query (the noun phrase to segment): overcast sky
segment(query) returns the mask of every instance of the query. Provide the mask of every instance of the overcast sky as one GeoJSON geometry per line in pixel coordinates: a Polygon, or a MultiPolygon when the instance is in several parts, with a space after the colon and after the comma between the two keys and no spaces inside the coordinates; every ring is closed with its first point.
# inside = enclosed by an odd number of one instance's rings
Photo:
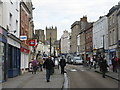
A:
{"type": "Polygon", "coordinates": [[[118,4],[119,0],[32,0],[33,4],[33,5],[35,8],[33,12],[33,14],[35,29],[41,29],[45,30],[46,25],[47,27],[54,26],[52,27],[57,26],[58,33],[57,34],[59,40],[61,36],[62,35],[64,30],[68,30],[70,33],[71,29],[70,30],[71,26],[75,21],[79,21],[84,15],[87,15],[88,21],[88,22],[92,22],[98,20],[99,16],[101,16],[106,15],[113,6],[118,4]]]}

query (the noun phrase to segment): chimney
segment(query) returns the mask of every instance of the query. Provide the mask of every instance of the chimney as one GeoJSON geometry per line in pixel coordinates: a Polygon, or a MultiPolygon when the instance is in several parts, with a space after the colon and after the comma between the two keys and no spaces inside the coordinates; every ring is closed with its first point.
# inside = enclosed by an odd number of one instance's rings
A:
{"type": "Polygon", "coordinates": [[[80,21],[87,22],[87,16],[83,16],[83,18],[80,18],[80,21]]]}

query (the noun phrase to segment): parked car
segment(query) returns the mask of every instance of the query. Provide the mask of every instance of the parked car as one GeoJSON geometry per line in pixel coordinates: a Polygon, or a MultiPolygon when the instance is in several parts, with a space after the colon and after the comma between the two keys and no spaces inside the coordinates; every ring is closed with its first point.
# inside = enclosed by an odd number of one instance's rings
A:
{"type": "Polygon", "coordinates": [[[73,60],[73,64],[83,64],[83,59],[80,57],[74,57],[73,60]]]}
{"type": "Polygon", "coordinates": [[[73,58],[69,56],[67,59],[67,63],[70,64],[74,63],[73,62],[73,58]]]}

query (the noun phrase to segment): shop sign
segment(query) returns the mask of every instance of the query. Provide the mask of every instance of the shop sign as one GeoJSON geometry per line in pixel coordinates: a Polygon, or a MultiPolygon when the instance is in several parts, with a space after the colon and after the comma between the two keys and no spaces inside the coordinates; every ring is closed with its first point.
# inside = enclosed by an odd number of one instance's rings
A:
{"type": "Polygon", "coordinates": [[[27,40],[27,36],[20,36],[20,40],[27,40]]]}
{"type": "Polygon", "coordinates": [[[105,50],[105,53],[108,53],[108,50],[105,50]]]}
{"type": "Polygon", "coordinates": [[[3,31],[1,27],[0,30],[0,34],[3,34],[3,31]]]}
{"type": "Polygon", "coordinates": [[[29,40],[29,46],[35,46],[36,44],[36,40],[29,40]]]}
{"type": "Polygon", "coordinates": [[[21,47],[20,51],[21,49],[21,53],[22,52],[29,54],[30,50],[28,50],[24,48],[21,47]]]}
{"type": "Polygon", "coordinates": [[[116,50],[117,49],[113,49],[109,50],[109,52],[115,52],[116,50]]]}
{"type": "Polygon", "coordinates": [[[118,45],[120,45],[120,39],[118,42],[118,45]]]}

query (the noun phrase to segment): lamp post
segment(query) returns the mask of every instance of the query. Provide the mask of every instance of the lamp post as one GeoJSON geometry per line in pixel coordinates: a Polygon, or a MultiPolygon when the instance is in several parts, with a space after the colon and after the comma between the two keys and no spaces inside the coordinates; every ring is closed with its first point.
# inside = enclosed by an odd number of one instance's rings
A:
{"type": "Polygon", "coordinates": [[[51,55],[51,32],[50,34],[50,57],[51,55]]]}
{"type": "Polygon", "coordinates": [[[105,35],[103,35],[103,59],[105,55],[104,56],[105,52],[104,43],[104,39],[105,35]]]}

